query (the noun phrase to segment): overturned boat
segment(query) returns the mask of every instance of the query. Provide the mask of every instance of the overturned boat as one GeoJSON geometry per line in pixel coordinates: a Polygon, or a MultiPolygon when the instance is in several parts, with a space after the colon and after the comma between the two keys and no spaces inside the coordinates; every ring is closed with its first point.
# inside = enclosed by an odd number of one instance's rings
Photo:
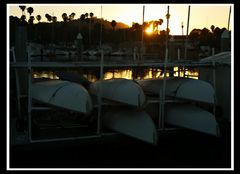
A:
{"type": "MultiPolygon", "coordinates": [[[[207,103],[212,104],[215,102],[214,96],[215,98],[215,93],[213,88],[212,85],[205,81],[201,80],[186,78],[175,77],[173,78],[166,78],[166,87],[165,94],[166,96],[189,100],[194,101],[207,103]]],[[[136,80],[137,82],[143,89],[146,94],[150,94],[159,95],[162,91],[164,80],[162,79],[147,79],[143,80],[136,80]]]]}
{"type": "Polygon", "coordinates": [[[45,80],[47,81],[36,82],[32,84],[32,98],[38,101],[54,106],[78,112],[85,114],[89,114],[92,110],[92,101],[90,96],[88,92],[82,85],[75,83],[67,81],[57,80],[45,80]]]}
{"type": "Polygon", "coordinates": [[[185,104],[174,104],[167,107],[166,107],[164,120],[166,121],[164,122],[175,126],[184,128],[212,135],[216,136],[220,136],[220,133],[219,126],[213,114],[199,107],[193,105],[185,104]]]}
{"type": "Polygon", "coordinates": [[[112,101],[133,106],[140,107],[145,103],[145,95],[141,87],[135,82],[131,80],[120,78],[116,79],[112,79],[100,81],[93,82],[90,86],[90,93],[94,95],[99,95],[100,91],[100,84],[101,86],[101,94],[103,98],[112,101]]]}
{"type": "Polygon", "coordinates": [[[134,108],[125,108],[123,109],[119,108],[117,109],[113,109],[106,112],[103,116],[103,125],[108,128],[115,131],[131,137],[153,144],[157,144],[157,137],[158,139],[157,132],[156,128],[154,124],[154,123],[151,118],[145,111],[134,108]]]}

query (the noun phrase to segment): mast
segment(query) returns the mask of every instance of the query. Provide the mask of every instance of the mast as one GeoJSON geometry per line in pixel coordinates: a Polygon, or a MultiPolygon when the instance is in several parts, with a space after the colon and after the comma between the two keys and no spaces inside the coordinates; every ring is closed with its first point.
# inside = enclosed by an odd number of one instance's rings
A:
{"type": "Polygon", "coordinates": [[[102,5],[101,8],[101,19],[100,32],[100,37],[99,46],[101,50],[102,47],[102,19],[103,21],[102,16],[102,5]]]}
{"type": "Polygon", "coordinates": [[[142,23],[142,32],[141,45],[141,61],[143,61],[143,54],[144,40],[143,42],[144,38],[144,21],[145,9],[145,5],[143,5],[143,10],[142,23]]]}
{"type": "Polygon", "coordinates": [[[185,44],[185,56],[184,56],[186,60],[187,58],[187,49],[188,35],[189,26],[190,14],[190,4],[188,10],[188,15],[187,26],[187,30],[185,44]]]}
{"type": "Polygon", "coordinates": [[[231,10],[231,5],[229,11],[228,26],[228,32],[229,30],[230,22],[231,10]]]}
{"type": "Polygon", "coordinates": [[[165,99],[166,83],[166,73],[167,69],[168,55],[169,55],[168,50],[168,39],[169,31],[168,33],[169,29],[169,20],[170,16],[169,11],[169,5],[167,8],[166,20],[167,18],[167,29],[166,46],[165,58],[164,65],[164,72],[163,83],[163,87],[164,88],[160,89],[159,102],[160,100],[159,113],[160,113],[159,118],[159,128],[164,129],[164,122],[165,112],[164,114],[165,110],[165,99]]]}
{"type": "Polygon", "coordinates": [[[101,113],[102,115],[102,84],[101,84],[103,80],[103,57],[102,42],[102,5],[101,7],[101,21],[100,36],[100,41],[99,45],[101,53],[100,69],[100,77],[99,81],[100,79],[99,91],[98,91],[99,93],[97,99],[98,97],[98,110],[97,125],[97,132],[99,136],[101,134],[102,122],[101,113]]]}

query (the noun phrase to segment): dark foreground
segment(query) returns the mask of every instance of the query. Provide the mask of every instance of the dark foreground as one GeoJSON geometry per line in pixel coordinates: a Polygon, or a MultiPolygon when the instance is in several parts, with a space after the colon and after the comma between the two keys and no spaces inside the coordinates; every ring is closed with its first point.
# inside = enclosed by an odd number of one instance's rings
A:
{"type": "Polygon", "coordinates": [[[129,138],[122,135],[108,136],[91,140],[77,140],[73,141],[35,144],[20,146],[15,146],[11,147],[10,156],[10,168],[79,168],[132,168],[182,168],[231,168],[231,148],[229,132],[223,132],[223,136],[219,138],[199,133],[184,130],[161,133],[159,136],[159,141],[157,146],[150,145],[135,139],[129,138]]]}

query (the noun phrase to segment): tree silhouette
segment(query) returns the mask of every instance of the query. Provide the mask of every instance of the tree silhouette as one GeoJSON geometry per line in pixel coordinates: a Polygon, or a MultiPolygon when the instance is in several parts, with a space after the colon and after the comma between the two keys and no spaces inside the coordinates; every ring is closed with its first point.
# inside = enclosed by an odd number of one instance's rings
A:
{"type": "Polygon", "coordinates": [[[95,14],[91,12],[90,14],[90,18],[92,18],[94,15],[95,14]]]}
{"type": "Polygon", "coordinates": [[[114,20],[112,20],[111,25],[113,29],[114,31],[115,29],[115,28],[117,24],[118,23],[114,20]]]}
{"type": "Polygon", "coordinates": [[[25,13],[26,6],[19,6],[19,7],[22,11],[22,15],[26,14],[25,13]]]}
{"type": "Polygon", "coordinates": [[[20,19],[20,24],[23,25],[27,25],[26,16],[24,15],[22,15],[20,19]]]}
{"type": "Polygon", "coordinates": [[[80,17],[80,21],[82,21],[82,23],[85,19],[85,15],[83,13],[80,17]]]}
{"type": "Polygon", "coordinates": [[[158,25],[162,25],[163,21],[163,19],[159,19],[158,21],[158,25]]]}
{"type": "Polygon", "coordinates": [[[32,7],[28,7],[27,10],[27,11],[30,15],[30,17],[33,12],[34,10],[32,7]]]}
{"type": "Polygon", "coordinates": [[[58,17],[54,16],[52,18],[53,23],[56,23],[57,22],[57,18],[58,17]]]}
{"type": "Polygon", "coordinates": [[[74,18],[76,14],[73,12],[69,15],[69,21],[75,20],[74,19],[74,18]]]}
{"type": "Polygon", "coordinates": [[[68,17],[66,13],[63,13],[62,16],[64,22],[67,22],[68,21],[68,17]]]}
{"type": "Polygon", "coordinates": [[[215,26],[214,25],[210,25],[212,26],[210,27],[212,32],[213,34],[214,32],[215,26]]]}
{"type": "Polygon", "coordinates": [[[26,21],[26,16],[24,15],[22,15],[20,19],[21,23],[23,21],[26,21]]]}
{"type": "Polygon", "coordinates": [[[29,24],[33,25],[33,21],[35,20],[34,16],[30,16],[29,20],[28,21],[29,24]]]}
{"type": "Polygon", "coordinates": [[[45,14],[45,18],[46,17],[48,22],[51,22],[52,20],[52,16],[48,14],[45,14]]]}
{"type": "Polygon", "coordinates": [[[41,16],[39,15],[37,15],[36,18],[40,24],[41,16]]]}

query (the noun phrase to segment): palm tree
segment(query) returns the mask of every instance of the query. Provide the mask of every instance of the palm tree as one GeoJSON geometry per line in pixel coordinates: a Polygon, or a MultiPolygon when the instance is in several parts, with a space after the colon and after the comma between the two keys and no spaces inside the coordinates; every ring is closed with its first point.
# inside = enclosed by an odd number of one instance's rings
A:
{"type": "Polygon", "coordinates": [[[152,23],[153,25],[152,24],[154,33],[158,34],[156,33],[158,33],[158,29],[159,21],[151,21],[151,25],[152,23]]]}
{"type": "Polygon", "coordinates": [[[58,17],[54,16],[52,18],[53,23],[56,23],[57,22],[57,18],[58,17]]]}
{"type": "Polygon", "coordinates": [[[85,15],[83,13],[80,17],[80,21],[82,21],[82,23],[85,19],[85,15]]]}
{"type": "Polygon", "coordinates": [[[66,13],[63,13],[62,16],[64,22],[67,22],[68,21],[68,17],[66,13]]]}
{"type": "Polygon", "coordinates": [[[215,26],[214,25],[210,25],[212,26],[210,27],[212,32],[213,34],[214,32],[215,26]]]}
{"type": "Polygon", "coordinates": [[[162,25],[163,21],[163,19],[160,19],[156,21],[151,21],[147,23],[149,24],[145,26],[148,27],[151,25],[152,25],[152,29],[154,32],[154,33],[158,34],[158,26],[161,25],[162,25]]]}
{"type": "Polygon", "coordinates": [[[118,23],[114,20],[112,20],[111,25],[113,29],[114,31],[115,29],[115,28],[117,24],[118,23]]]}
{"type": "Polygon", "coordinates": [[[27,10],[27,11],[30,15],[30,17],[33,12],[34,10],[32,7],[28,7],[27,10]]]}
{"type": "Polygon", "coordinates": [[[48,14],[45,14],[46,19],[47,17],[48,22],[51,22],[52,20],[52,16],[48,14]]]}
{"type": "Polygon", "coordinates": [[[41,16],[39,15],[37,15],[36,18],[40,24],[41,16]]]}
{"type": "Polygon", "coordinates": [[[30,16],[29,21],[28,19],[28,23],[32,25],[35,18],[33,17],[35,16],[30,16]]]}
{"type": "Polygon", "coordinates": [[[25,15],[25,10],[26,6],[19,6],[19,7],[22,11],[22,15],[25,15]]]}
{"type": "Polygon", "coordinates": [[[159,19],[158,21],[158,25],[162,25],[163,21],[163,19],[159,19]]]}
{"type": "Polygon", "coordinates": [[[69,15],[69,19],[71,22],[74,18],[76,14],[74,12],[69,15]]]}
{"type": "Polygon", "coordinates": [[[26,24],[27,24],[26,20],[26,16],[24,15],[22,15],[20,19],[20,23],[25,25],[26,24]]]}
{"type": "Polygon", "coordinates": [[[90,14],[90,18],[92,18],[94,15],[95,14],[91,12],[90,14]]]}

